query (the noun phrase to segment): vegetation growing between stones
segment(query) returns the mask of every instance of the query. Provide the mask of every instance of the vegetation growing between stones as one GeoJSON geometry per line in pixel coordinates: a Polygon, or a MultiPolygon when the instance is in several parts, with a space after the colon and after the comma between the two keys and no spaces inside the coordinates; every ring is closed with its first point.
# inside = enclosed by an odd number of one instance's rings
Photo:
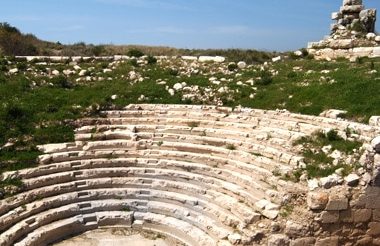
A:
{"type": "Polygon", "coordinates": [[[362,142],[354,140],[346,140],[341,137],[336,130],[331,130],[325,133],[319,131],[307,137],[303,137],[293,143],[296,145],[301,145],[303,150],[301,152],[304,158],[305,167],[295,171],[292,175],[285,175],[284,179],[297,181],[303,173],[307,174],[308,178],[326,177],[334,173],[339,169],[343,170],[342,172],[342,176],[346,176],[352,172],[358,166],[343,162],[342,160],[337,163],[334,163],[334,159],[327,153],[336,150],[347,154],[352,154],[356,151],[357,152],[362,145],[362,142]],[[323,147],[328,147],[329,151],[324,151],[323,147]]]}
{"type": "Polygon", "coordinates": [[[24,184],[20,178],[7,178],[3,180],[0,180],[0,199],[12,196],[13,195],[20,191],[20,188],[21,190],[24,184]]]}

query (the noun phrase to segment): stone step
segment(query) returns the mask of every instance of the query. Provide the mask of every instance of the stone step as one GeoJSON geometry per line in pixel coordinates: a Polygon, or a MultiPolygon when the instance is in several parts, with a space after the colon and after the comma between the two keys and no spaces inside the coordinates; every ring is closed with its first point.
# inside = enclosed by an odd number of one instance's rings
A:
{"type": "MultiPolygon", "coordinates": [[[[142,229],[147,230],[152,230],[148,227],[152,227],[157,232],[171,236],[173,236],[181,241],[189,244],[190,245],[216,245],[217,243],[207,234],[201,230],[186,222],[170,217],[158,214],[150,213],[140,213],[135,217],[139,217],[143,218],[142,225],[142,229]]],[[[74,232],[79,233],[97,228],[98,224],[89,226],[86,226],[83,222],[82,216],[78,216],[74,218],[64,219],[39,228],[20,241],[14,244],[18,246],[36,246],[45,245],[52,243],[69,236],[74,232]]],[[[105,221],[109,221],[114,225],[122,219],[130,220],[130,216],[123,216],[126,212],[111,212],[105,212],[95,213],[96,217],[105,221]],[[114,220],[115,216],[118,219],[114,220]]]]}
{"type": "Polygon", "coordinates": [[[104,179],[86,180],[88,186],[95,190],[81,189],[76,187],[74,182],[58,185],[48,186],[20,194],[12,200],[13,204],[6,201],[2,208],[5,210],[2,216],[4,224],[0,222],[0,228],[4,228],[10,220],[16,219],[23,216],[29,216],[30,212],[24,210],[30,207],[28,204],[36,204],[34,210],[38,212],[42,209],[47,209],[55,204],[63,204],[72,199],[78,199],[82,201],[86,201],[92,197],[100,196],[105,198],[109,197],[107,191],[112,195],[115,195],[112,191],[121,192],[121,194],[116,193],[117,197],[124,197],[126,190],[141,198],[140,190],[145,190],[150,192],[150,196],[143,195],[143,198],[152,197],[170,198],[171,200],[182,199],[182,204],[190,201],[189,197],[193,197],[192,206],[202,206],[210,209],[214,208],[232,216],[236,216],[245,223],[250,223],[258,219],[257,213],[253,212],[255,209],[244,202],[244,198],[234,197],[228,194],[224,194],[213,190],[200,188],[199,186],[171,181],[165,181],[153,180],[148,185],[145,179],[138,180],[134,178],[122,178],[116,179],[102,178],[104,179]],[[78,193],[85,193],[85,197],[80,198],[78,193]],[[126,187],[120,190],[115,187],[126,187]],[[75,192],[70,196],[66,193],[75,192]],[[104,189],[103,193],[98,193],[104,189]]]}
{"type": "Polygon", "coordinates": [[[265,110],[244,108],[236,108],[233,110],[230,108],[224,107],[218,107],[214,106],[209,108],[201,106],[185,105],[146,105],[148,104],[135,105],[131,104],[124,109],[127,110],[152,110],[175,111],[184,111],[221,112],[225,112],[231,115],[235,114],[239,117],[246,116],[252,116],[260,118],[278,119],[280,121],[285,121],[290,120],[295,122],[305,124],[305,123],[326,128],[338,129],[342,131],[348,128],[354,129],[361,134],[373,139],[377,135],[380,133],[380,128],[373,127],[363,124],[348,121],[340,119],[335,119],[327,118],[316,116],[308,115],[304,115],[282,111],[265,110]]]}
{"type": "Polygon", "coordinates": [[[250,152],[244,151],[239,149],[231,150],[226,147],[217,147],[187,143],[175,142],[152,142],[141,140],[137,142],[133,142],[126,140],[115,140],[111,141],[88,142],[84,147],[85,150],[81,151],[64,152],[40,155],[39,162],[44,165],[54,163],[97,158],[112,158],[123,157],[117,154],[125,152],[129,157],[133,153],[138,153],[138,155],[144,155],[150,152],[155,152],[164,154],[171,152],[178,152],[177,157],[195,154],[202,158],[208,157],[217,158],[222,158],[226,162],[232,159],[244,163],[252,163],[270,172],[276,169],[291,169],[303,162],[303,157],[282,152],[272,148],[261,147],[257,144],[250,152]],[[259,164],[264,161],[263,165],[259,164]]]}
{"type": "MultiPolygon", "coordinates": [[[[72,204],[54,209],[48,210],[34,216],[34,218],[37,222],[34,227],[30,227],[25,221],[20,222],[16,224],[9,230],[1,234],[3,235],[13,242],[31,232],[54,221],[70,217],[81,215],[86,226],[98,224],[98,218],[95,213],[105,211],[119,211],[126,207],[131,210],[139,212],[141,202],[133,200],[126,200],[106,200],[85,202],[85,206],[89,202],[91,205],[91,209],[85,211],[81,210],[83,203],[72,204]],[[12,238],[12,231],[15,230],[21,232],[18,228],[22,228],[23,236],[19,233],[12,238]]],[[[185,221],[201,229],[217,240],[227,239],[229,235],[234,234],[233,229],[222,225],[206,216],[196,211],[176,205],[153,201],[144,202],[147,208],[147,212],[164,215],[185,221]]]]}

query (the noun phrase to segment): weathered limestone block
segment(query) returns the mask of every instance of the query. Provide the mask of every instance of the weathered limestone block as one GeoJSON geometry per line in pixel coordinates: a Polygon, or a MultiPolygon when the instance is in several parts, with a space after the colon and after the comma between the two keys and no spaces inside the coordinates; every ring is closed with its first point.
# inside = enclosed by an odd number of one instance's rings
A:
{"type": "Polygon", "coordinates": [[[329,238],[318,239],[315,245],[316,246],[338,246],[339,244],[339,237],[327,237],[329,238]]]}
{"type": "Polygon", "coordinates": [[[352,187],[354,187],[358,185],[360,180],[360,177],[356,174],[352,174],[348,175],[348,176],[344,178],[347,184],[348,185],[352,187]]]}
{"type": "Polygon", "coordinates": [[[341,16],[342,18],[341,13],[337,12],[333,12],[331,16],[332,21],[333,20],[337,20],[341,18],[341,16]]]}
{"type": "Polygon", "coordinates": [[[380,153],[380,136],[378,137],[377,137],[371,141],[371,144],[374,150],[378,153],[380,153]]]}
{"type": "Polygon", "coordinates": [[[360,19],[360,21],[364,26],[367,32],[373,32],[375,31],[376,13],[377,12],[376,9],[365,9],[367,10],[362,10],[359,15],[360,19]]]}
{"type": "Polygon", "coordinates": [[[349,209],[347,210],[340,211],[340,221],[346,223],[352,223],[353,221],[353,214],[352,210],[349,209]]]}
{"type": "Polygon", "coordinates": [[[320,179],[321,186],[326,189],[329,189],[339,184],[343,183],[343,179],[337,175],[335,174],[331,175],[327,177],[324,177],[320,179]]]}
{"type": "Polygon", "coordinates": [[[312,210],[324,210],[329,200],[329,197],[327,193],[323,192],[311,192],[308,194],[307,201],[308,207],[312,210]]]}
{"type": "Polygon", "coordinates": [[[372,242],[373,245],[376,246],[380,246],[380,238],[374,238],[372,242]]]}
{"type": "Polygon", "coordinates": [[[365,207],[369,209],[380,209],[380,188],[378,187],[374,187],[368,186],[370,187],[367,187],[366,193],[364,197],[365,203],[365,207]]]}
{"type": "Polygon", "coordinates": [[[320,215],[320,219],[323,224],[328,224],[337,223],[339,220],[339,211],[323,211],[320,215]]]}
{"type": "Polygon", "coordinates": [[[287,221],[285,228],[285,234],[290,238],[295,238],[304,236],[307,232],[308,227],[301,224],[297,223],[293,221],[287,221]]]}
{"type": "Polygon", "coordinates": [[[200,61],[198,62],[211,62],[222,63],[226,60],[225,59],[224,57],[217,56],[213,57],[215,56],[200,56],[198,60],[200,61]]]}
{"type": "Polygon", "coordinates": [[[380,222],[380,209],[374,209],[372,212],[373,216],[372,220],[378,222],[380,222]]]}
{"type": "Polygon", "coordinates": [[[357,210],[353,210],[353,219],[355,223],[367,222],[371,219],[372,215],[372,210],[368,209],[359,209],[357,210]]]}
{"type": "MultiPolygon", "coordinates": [[[[371,126],[379,126],[380,128],[380,116],[371,116],[373,117],[369,118],[369,123],[367,123],[371,126]]],[[[379,50],[379,54],[380,52],[380,47],[379,47],[375,50],[379,50]]]]}
{"type": "Polygon", "coordinates": [[[268,246],[288,246],[289,244],[289,239],[286,235],[280,234],[275,234],[270,236],[269,237],[268,242],[268,246]]]}
{"type": "Polygon", "coordinates": [[[360,57],[371,56],[373,52],[374,48],[372,47],[356,47],[352,49],[352,55],[358,57],[360,57]]]}
{"type": "Polygon", "coordinates": [[[360,13],[364,8],[364,6],[362,5],[345,5],[340,8],[340,12],[344,14],[351,13],[360,13]]]}
{"type": "Polygon", "coordinates": [[[372,237],[368,236],[364,236],[364,237],[358,240],[357,241],[355,245],[360,246],[365,246],[372,245],[372,237]]]}
{"type": "Polygon", "coordinates": [[[347,111],[334,109],[330,109],[325,111],[320,114],[321,117],[325,117],[333,119],[335,119],[343,117],[347,114],[347,111]]]}
{"type": "Polygon", "coordinates": [[[315,244],[316,240],[315,238],[310,237],[308,238],[302,238],[296,239],[290,242],[290,246],[311,246],[315,244]]]}
{"type": "Polygon", "coordinates": [[[348,198],[341,194],[333,194],[329,196],[329,201],[326,207],[326,210],[331,211],[335,211],[346,210],[348,207],[348,198]]]}
{"type": "Polygon", "coordinates": [[[370,224],[369,222],[369,227],[368,234],[372,235],[373,236],[379,236],[380,234],[380,223],[378,222],[371,222],[370,224]]]}
{"type": "Polygon", "coordinates": [[[361,0],[343,0],[343,6],[356,5],[362,5],[363,3],[363,1],[361,0]]]}

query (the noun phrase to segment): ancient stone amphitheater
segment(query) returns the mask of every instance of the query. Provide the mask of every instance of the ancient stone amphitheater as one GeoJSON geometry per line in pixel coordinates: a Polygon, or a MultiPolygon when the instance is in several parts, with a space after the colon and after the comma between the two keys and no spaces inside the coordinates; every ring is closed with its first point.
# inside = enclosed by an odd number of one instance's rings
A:
{"type": "MultiPolygon", "coordinates": [[[[293,141],[299,138],[327,128],[343,131],[349,127],[356,130],[360,139],[368,144],[380,133],[379,127],[365,125],[334,119],[294,114],[284,111],[270,111],[209,106],[165,105],[129,105],[124,110],[103,112],[103,117],[80,120],[75,142],[40,146],[45,155],[39,156],[39,167],[3,174],[9,177],[17,175],[22,178],[25,186],[23,192],[0,202],[0,245],[48,245],[80,233],[103,227],[124,227],[161,233],[188,245],[342,245],[338,243],[345,240],[367,238],[370,245],[376,242],[377,235],[367,231],[378,225],[378,205],[373,206],[373,200],[363,204],[354,204],[354,198],[347,196],[336,200],[337,192],[327,192],[327,199],[320,195],[316,213],[306,209],[303,214],[298,210],[298,225],[286,223],[286,219],[279,215],[281,207],[291,194],[299,194],[301,208],[309,189],[303,185],[283,180],[273,174],[278,170],[285,172],[290,171],[303,164],[302,157],[294,150],[293,141]],[[340,231],[336,225],[352,225],[355,220],[346,220],[348,216],[342,214],[348,210],[355,212],[369,211],[371,217],[362,222],[363,232],[353,226],[356,233],[347,235],[340,231]]],[[[361,193],[365,188],[350,188],[347,192],[357,189],[360,194],[355,199],[365,196],[361,193]]]]}

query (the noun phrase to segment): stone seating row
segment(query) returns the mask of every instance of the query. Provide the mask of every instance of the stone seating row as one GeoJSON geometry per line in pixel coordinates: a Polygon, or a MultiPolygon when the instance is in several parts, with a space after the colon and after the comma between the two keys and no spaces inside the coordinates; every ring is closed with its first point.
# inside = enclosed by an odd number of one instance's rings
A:
{"type": "Polygon", "coordinates": [[[32,216],[16,224],[9,230],[5,233],[2,233],[2,239],[9,243],[13,243],[28,234],[33,234],[41,228],[56,221],[80,215],[87,217],[87,215],[95,212],[118,211],[122,211],[126,210],[130,211],[147,212],[159,214],[175,218],[186,222],[202,230],[216,241],[221,240],[226,240],[231,235],[236,234],[233,228],[229,228],[210,218],[199,212],[174,204],[166,203],[159,201],[151,201],[129,200],[124,199],[118,200],[113,199],[109,200],[102,199],[97,201],[90,201],[78,203],[74,203],[54,209],[44,211],[34,216],[32,216]]]}
{"type": "Polygon", "coordinates": [[[97,168],[99,169],[94,169],[66,172],[44,176],[30,180],[24,180],[26,190],[31,190],[41,188],[45,186],[52,185],[59,183],[77,182],[105,177],[128,177],[130,176],[142,178],[148,178],[160,180],[167,180],[191,183],[196,184],[204,188],[211,189],[245,201],[249,204],[253,204],[259,200],[265,197],[265,193],[262,187],[254,187],[254,183],[250,188],[242,186],[234,182],[203,175],[189,173],[184,171],[178,171],[159,169],[135,168],[97,168]]]}
{"type": "Polygon", "coordinates": [[[181,194],[196,198],[198,202],[194,204],[199,205],[199,201],[210,209],[216,206],[221,210],[233,217],[237,217],[239,221],[243,221],[247,224],[251,223],[258,219],[258,213],[255,213],[253,208],[241,197],[228,195],[222,191],[205,187],[201,185],[178,181],[170,181],[151,178],[133,178],[101,178],[89,180],[82,180],[56,184],[37,189],[32,190],[19,195],[13,198],[11,202],[5,201],[1,218],[4,223],[0,223],[0,228],[4,228],[9,225],[10,221],[14,222],[26,216],[30,216],[30,212],[24,213],[26,208],[32,207],[36,213],[42,208],[46,209],[53,204],[66,203],[67,197],[66,193],[77,192],[80,199],[87,199],[89,194],[87,189],[101,189],[117,187],[129,188],[132,191],[139,189],[150,192],[143,192],[142,197],[152,194],[163,196],[164,195],[168,196],[171,194],[171,199],[174,199],[173,195],[177,194],[182,198],[181,194]],[[55,196],[55,200],[51,197],[55,196]],[[169,194],[166,192],[172,192],[169,194]],[[28,204],[34,204],[29,206],[28,204]]]}
{"type": "Polygon", "coordinates": [[[378,127],[374,127],[359,123],[347,121],[343,119],[332,119],[323,117],[308,115],[303,115],[280,110],[266,110],[243,108],[234,108],[199,105],[173,105],[151,104],[132,104],[124,108],[125,111],[143,110],[150,111],[148,110],[168,111],[172,112],[179,111],[187,112],[188,111],[199,111],[207,113],[212,112],[222,112],[228,114],[229,116],[233,115],[237,115],[237,117],[250,116],[258,117],[260,119],[275,119],[279,120],[279,123],[285,125],[286,121],[293,121],[295,124],[307,129],[310,124],[322,128],[326,128],[337,129],[343,131],[348,128],[357,131],[360,135],[364,135],[369,138],[374,138],[380,133],[380,129],[378,127]]]}
{"type": "MultiPolygon", "coordinates": [[[[256,135],[255,139],[247,137],[243,139],[238,139],[224,135],[224,131],[212,136],[204,136],[182,133],[150,132],[140,132],[134,133],[117,129],[102,132],[92,133],[77,133],[74,139],[78,142],[86,142],[109,141],[124,140],[135,141],[144,140],[146,141],[151,140],[156,143],[169,141],[170,142],[177,142],[226,148],[228,146],[233,146],[240,150],[243,150],[247,152],[254,152],[265,156],[268,152],[270,158],[287,155],[295,155],[290,151],[293,147],[293,141],[290,141],[273,137],[267,133],[260,135],[256,135]],[[223,139],[219,137],[223,135],[223,139]]],[[[61,148],[55,148],[53,152],[61,152],[71,150],[65,145],[61,145],[61,148]]],[[[73,147],[70,149],[75,150],[73,147]]]]}
{"type": "Polygon", "coordinates": [[[159,188],[152,188],[145,186],[130,185],[130,188],[101,188],[97,187],[96,189],[70,192],[40,199],[21,206],[21,207],[7,213],[0,217],[0,231],[5,231],[20,221],[45,211],[50,210],[73,203],[85,202],[93,200],[116,199],[137,199],[141,201],[158,201],[170,204],[175,204],[193,210],[200,212],[215,220],[219,221],[225,225],[231,227],[238,228],[242,231],[248,225],[260,219],[260,215],[251,211],[247,206],[235,199],[229,198],[222,194],[217,198],[217,192],[211,192],[202,196],[195,194],[185,194],[179,193],[179,190],[171,189],[168,191],[159,188]],[[214,197],[215,201],[209,197],[214,197]]]}
{"type": "MultiPolygon", "coordinates": [[[[138,229],[150,230],[171,236],[189,245],[195,246],[198,245],[206,246],[211,245],[222,245],[213,240],[210,236],[198,228],[184,221],[175,218],[153,213],[112,211],[108,211],[106,212],[97,212],[92,214],[82,215],[57,221],[42,227],[30,234],[20,241],[14,244],[16,246],[44,246],[55,242],[70,236],[94,229],[108,225],[113,226],[130,227],[138,229]]],[[[227,246],[232,244],[223,244],[227,246]]]]}
{"type": "MultiPolygon", "coordinates": [[[[290,169],[303,163],[303,157],[290,153],[284,153],[274,148],[261,147],[260,145],[251,145],[244,150],[243,146],[232,146],[236,149],[229,149],[228,145],[220,147],[211,146],[204,144],[194,144],[183,141],[170,142],[161,140],[159,141],[143,140],[135,141],[119,139],[115,140],[98,141],[86,142],[77,142],[78,146],[82,146],[77,150],[64,152],[64,149],[53,153],[41,155],[39,158],[39,162],[44,165],[72,160],[79,160],[97,158],[104,151],[113,151],[119,153],[125,152],[125,154],[132,157],[134,152],[136,152],[147,155],[156,153],[165,155],[165,152],[176,152],[178,158],[182,159],[181,156],[186,159],[188,155],[195,154],[205,158],[217,158],[224,159],[223,163],[227,162],[231,159],[264,169],[270,171],[277,169],[290,169]]],[[[116,157],[109,156],[109,158],[117,158],[116,157]]]]}

